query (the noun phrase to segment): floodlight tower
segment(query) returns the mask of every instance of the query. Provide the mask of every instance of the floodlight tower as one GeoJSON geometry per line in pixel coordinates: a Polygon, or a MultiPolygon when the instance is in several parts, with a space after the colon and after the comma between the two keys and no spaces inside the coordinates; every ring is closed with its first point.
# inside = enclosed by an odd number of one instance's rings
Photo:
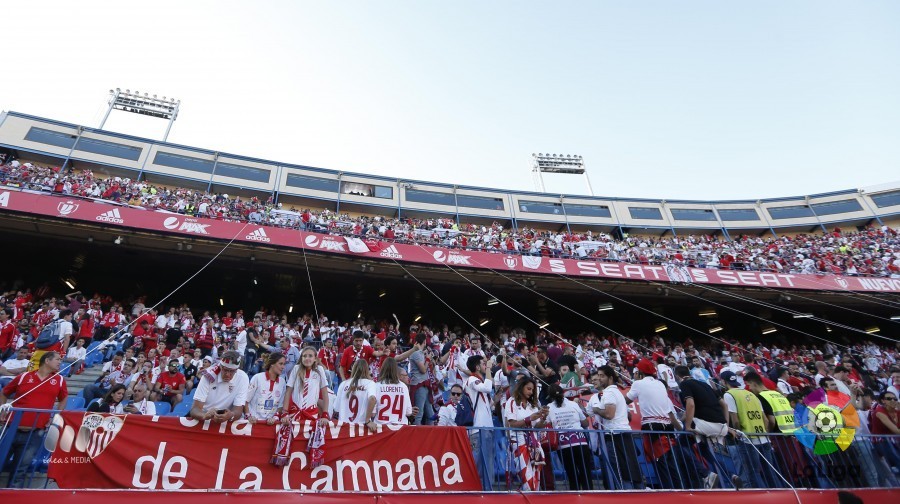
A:
{"type": "Polygon", "coordinates": [[[146,92],[142,97],[138,90],[132,93],[130,89],[123,91],[118,87],[114,90],[110,90],[110,96],[108,102],[109,106],[99,126],[100,131],[104,126],[106,121],[113,110],[120,110],[169,120],[162,140],[166,141],[180,108],[180,101],[173,98],[168,98],[164,96],[160,99],[155,95],[150,96],[146,92]]]}
{"type": "Polygon", "coordinates": [[[583,157],[579,155],[571,155],[536,153],[531,154],[531,166],[535,187],[541,192],[546,192],[542,176],[542,173],[554,173],[584,175],[584,176],[590,196],[594,195],[590,181],[585,169],[584,164],[583,157]]]}

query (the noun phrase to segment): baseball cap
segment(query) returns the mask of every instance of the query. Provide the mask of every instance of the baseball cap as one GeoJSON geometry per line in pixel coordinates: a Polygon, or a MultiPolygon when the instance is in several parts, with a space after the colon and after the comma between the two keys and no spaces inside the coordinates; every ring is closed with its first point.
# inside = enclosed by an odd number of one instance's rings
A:
{"type": "Polygon", "coordinates": [[[738,381],[737,377],[734,372],[728,371],[723,372],[719,375],[721,379],[730,385],[737,387],[741,386],[738,381]]]}
{"type": "Polygon", "coordinates": [[[656,367],[650,360],[646,359],[641,359],[637,364],[637,369],[642,373],[646,375],[656,375],[656,367]]]}

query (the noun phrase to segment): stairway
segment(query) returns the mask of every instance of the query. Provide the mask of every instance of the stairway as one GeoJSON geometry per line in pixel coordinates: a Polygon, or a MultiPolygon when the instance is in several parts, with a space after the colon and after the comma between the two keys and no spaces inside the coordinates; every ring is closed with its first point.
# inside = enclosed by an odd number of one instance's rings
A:
{"type": "Polygon", "coordinates": [[[68,392],[69,396],[75,396],[88,385],[94,383],[102,374],[102,365],[98,363],[90,368],[86,368],[82,374],[69,376],[66,380],[68,387],[68,392]]]}

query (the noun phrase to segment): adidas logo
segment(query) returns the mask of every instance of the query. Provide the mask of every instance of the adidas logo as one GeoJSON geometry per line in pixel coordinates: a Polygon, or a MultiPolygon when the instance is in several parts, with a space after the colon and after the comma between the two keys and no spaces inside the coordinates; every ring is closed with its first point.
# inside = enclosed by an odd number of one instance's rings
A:
{"type": "Polygon", "coordinates": [[[118,209],[113,209],[97,216],[96,219],[98,221],[112,223],[122,224],[125,222],[122,218],[118,209]]]}
{"type": "Polygon", "coordinates": [[[386,257],[394,259],[401,259],[404,257],[399,252],[394,245],[391,245],[380,252],[381,257],[386,257]]]}
{"type": "Polygon", "coordinates": [[[271,240],[265,232],[264,228],[261,227],[244,237],[248,240],[263,242],[269,243],[271,240]]]}

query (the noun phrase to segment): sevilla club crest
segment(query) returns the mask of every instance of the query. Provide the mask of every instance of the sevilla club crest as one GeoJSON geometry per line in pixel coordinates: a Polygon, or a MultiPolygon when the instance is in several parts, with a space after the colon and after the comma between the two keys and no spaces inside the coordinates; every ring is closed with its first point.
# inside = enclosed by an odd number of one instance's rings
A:
{"type": "Polygon", "coordinates": [[[122,429],[124,425],[126,417],[124,416],[92,414],[86,414],[83,420],[76,439],[76,449],[85,453],[91,458],[99,456],[112,442],[122,429]]]}

